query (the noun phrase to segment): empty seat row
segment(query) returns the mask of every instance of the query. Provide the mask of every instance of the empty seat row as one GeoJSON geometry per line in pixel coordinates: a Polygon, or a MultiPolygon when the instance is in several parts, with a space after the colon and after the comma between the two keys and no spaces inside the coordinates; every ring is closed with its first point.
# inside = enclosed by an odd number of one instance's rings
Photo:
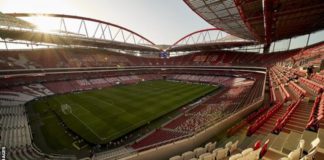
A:
{"type": "Polygon", "coordinates": [[[4,99],[0,99],[0,105],[3,106],[11,106],[9,107],[14,106],[16,106],[25,104],[25,102],[23,101],[10,100],[4,99]]]}
{"type": "Polygon", "coordinates": [[[27,123],[27,119],[25,115],[4,115],[6,116],[1,116],[0,127],[1,125],[2,129],[11,128],[17,128],[24,127],[28,125],[27,123]]]}
{"type": "Polygon", "coordinates": [[[259,109],[258,110],[258,111],[251,113],[246,119],[247,122],[249,123],[253,122],[256,118],[262,115],[268,110],[270,106],[267,104],[266,105],[259,109]]]}
{"type": "Polygon", "coordinates": [[[269,139],[264,143],[264,145],[261,144],[261,141],[259,141],[255,144],[254,148],[249,148],[245,149],[241,152],[237,152],[238,150],[237,146],[238,144],[238,140],[234,143],[230,142],[226,143],[225,147],[223,148],[216,148],[215,150],[216,142],[212,143],[210,142],[205,145],[205,147],[201,147],[197,148],[193,151],[188,151],[182,154],[180,157],[180,154],[169,159],[172,160],[226,160],[224,159],[233,160],[257,160],[263,157],[267,151],[268,147],[269,139]]]}
{"type": "Polygon", "coordinates": [[[299,77],[299,82],[305,85],[309,88],[312,89],[310,90],[317,94],[321,93],[324,88],[324,86],[320,84],[317,83],[305,78],[301,77],[300,79],[299,77]]]}
{"type": "Polygon", "coordinates": [[[25,113],[25,111],[24,107],[18,106],[10,106],[6,107],[2,106],[1,108],[0,106],[0,114],[3,115],[20,115],[25,113]]]}
{"type": "Polygon", "coordinates": [[[316,81],[321,84],[324,84],[324,76],[319,74],[314,74],[312,77],[312,79],[316,81]]]}
{"type": "Polygon", "coordinates": [[[54,93],[52,92],[47,88],[41,84],[39,83],[35,83],[37,84],[32,84],[28,85],[28,89],[29,88],[33,90],[38,92],[39,93],[46,95],[53,95],[54,93]]]}
{"type": "Polygon", "coordinates": [[[216,142],[211,142],[207,143],[204,147],[199,147],[191,151],[184,152],[181,156],[179,155],[171,157],[170,160],[198,160],[196,159],[203,160],[219,160],[224,159],[235,152],[237,149],[237,148],[239,141],[233,142],[235,143],[229,142],[227,143],[224,148],[216,148],[216,142]]]}
{"type": "Polygon", "coordinates": [[[249,148],[245,149],[240,153],[236,153],[238,154],[233,155],[228,159],[231,160],[258,160],[262,158],[264,156],[268,149],[268,145],[270,140],[269,139],[265,141],[264,145],[262,145],[260,140],[255,143],[254,148],[249,148]]]}
{"type": "Polygon", "coordinates": [[[250,125],[247,132],[247,136],[250,136],[258,130],[264,123],[280,109],[283,105],[283,103],[281,102],[277,102],[274,106],[269,109],[266,113],[260,116],[259,117],[254,123],[250,125]]]}
{"type": "Polygon", "coordinates": [[[270,87],[270,103],[276,102],[277,101],[277,97],[276,96],[274,87],[270,87]]]}
{"type": "Polygon", "coordinates": [[[301,102],[301,100],[300,98],[297,102],[293,103],[291,103],[289,107],[287,109],[285,113],[281,118],[277,119],[277,121],[274,128],[272,132],[276,134],[278,134],[283,128],[294,112],[301,102]]]}
{"type": "Polygon", "coordinates": [[[36,97],[40,97],[45,96],[44,94],[37,91],[31,88],[28,88],[30,87],[23,85],[25,86],[19,86],[11,87],[10,90],[16,91],[29,95],[36,97]]]}
{"type": "Polygon", "coordinates": [[[319,126],[318,125],[319,120],[321,120],[323,116],[322,114],[324,110],[322,112],[321,107],[322,109],[324,105],[324,101],[323,99],[324,97],[324,92],[322,95],[318,95],[315,100],[313,104],[312,108],[308,121],[306,128],[310,130],[317,131],[319,126]],[[323,103],[320,103],[322,100],[323,102],[323,103]]]}
{"type": "Polygon", "coordinates": [[[20,92],[10,91],[0,91],[0,99],[5,99],[9,100],[16,101],[26,102],[31,100],[35,98],[35,96],[28,95],[20,92]]]}
{"type": "Polygon", "coordinates": [[[302,70],[296,69],[295,69],[291,71],[295,72],[293,73],[295,74],[299,76],[299,77],[303,77],[306,76],[306,72],[302,70]]]}
{"type": "Polygon", "coordinates": [[[23,127],[9,129],[5,129],[1,131],[1,137],[0,144],[5,147],[13,149],[15,148],[19,148],[31,145],[31,137],[28,126],[23,127]]]}
{"type": "Polygon", "coordinates": [[[318,150],[318,146],[319,146],[321,140],[318,137],[311,142],[311,144],[310,148],[308,152],[304,157],[303,155],[303,151],[305,146],[305,142],[302,138],[297,148],[289,153],[287,157],[284,157],[279,160],[314,160],[315,158],[315,154],[316,154],[318,150]]]}
{"type": "MultiPolygon", "coordinates": [[[[19,69],[23,68],[27,69],[31,67],[36,68],[61,68],[70,67],[74,68],[91,67],[104,67],[127,66],[140,66],[163,65],[232,65],[238,65],[242,64],[247,65],[251,65],[264,66],[273,62],[287,58],[287,56],[291,56],[291,54],[275,55],[269,54],[269,55],[246,53],[243,54],[226,51],[222,53],[216,52],[204,52],[179,56],[171,57],[167,59],[155,58],[146,58],[123,54],[119,54],[107,51],[90,51],[86,50],[87,53],[77,54],[72,53],[76,51],[68,51],[68,54],[59,49],[55,49],[55,53],[51,50],[33,51],[36,52],[42,57],[36,58],[31,54],[27,53],[30,51],[19,51],[19,53],[10,51],[10,54],[3,52],[4,56],[0,57],[2,63],[0,63],[1,67],[5,69],[19,69]],[[24,57],[24,61],[16,58],[22,56],[24,57]]],[[[86,52],[81,50],[77,50],[77,52],[86,52]]]]}
{"type": "Polygon", "coordinates": [[[289,98],[290,100],[290,95],[286,89],[285,88],[283,84],[279,85],[279,91],[281,95],[284,102],[286,102],[289,98]]]}
{"type": "Polygon", "coordinates": [[[218,76],[206,76],[198,75],[176,74],[171,77],[171,79],[185,81],[200,82],[209,83],[213,83],[218,84],[230,78],[226,77],[218,76]]]}
{"type": "Polygon", "coordinates": [[[226,132],[228,136],[232,136],[233,135],[242,128],[250,123],[251,123],[257,118],[263,114],[268,110],[270,106],[268,105],[265,106],[259,109],[255,112],[251,113],[247,118],[236,125],[227,130],[226,132]]]}
{"type": "Polygon", "coordinates": [[[38,159],[36,160],[45,159],[55,159],[60,160],[60,159],[64,160],[71,159],[77,159],[73,156],[69,156],[57,155],[49,155],[42,153],[35,149],[31,146],[28,146],[28,147],[13,149],[9,150],[8,154],[7,152],[7,157],[8,159],[19,160],[33,160],[38,159]]]}
{"type": "Polygon", "coordinates": [[[163,129],[157,129],[153,132],[147,136],[141,139],[140,139],[132,145],[132,148],[139,150],[142,150],[152,148],[157,146],[160,145],[172,142],[178,139],[180,139],[186,136],[186,133],[172,130],[165,129],[161,128],[163,129]]]}
{"type": "Polygon", "coordinates": [[[293,90],[297,96],[298,95],[300,97],[304,97],[306,95],[306,91],[295,83],[296,82],[291,81],[290,80],[289,85],[293,90]]]}
{"type": "Polygon", "coordinates": [[[229,129],[228,129],[226,133],[228,137],[232,136],[238,132],[244,127],[248,125],[247,121],[245,120],[242,121],[238,123],[234,126],[229,129]]]}
{"type": "Polygon", "coordinates": [[[273,70],[274,69],[270,69],[269,75],[270,79],[270,83],[273,84],[270,86],[277,86],[281,84],[282,84],[281,80],[279,79],[277,75],[273,70]]]}
{"type": "Polygon", "coordinates": [[[317,117],[317,121],[320,123],[324,123],[324,93],[322,93],[320,101],[318,108],[317,117]]]}

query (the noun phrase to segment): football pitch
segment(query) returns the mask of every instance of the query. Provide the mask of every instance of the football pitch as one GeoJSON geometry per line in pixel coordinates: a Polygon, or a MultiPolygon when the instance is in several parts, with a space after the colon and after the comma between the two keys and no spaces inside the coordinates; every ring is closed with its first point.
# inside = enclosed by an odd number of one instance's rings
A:
{"type": "Polygon", "coordinates": [[[159,80],[157,81],[148,81],[130,85],[122,85],[96,90],[52,96],[47,98],[32,102],[31,106],[33,107],[34,112],[38,113],[42,125],[41,130],[49,145],[55,148],[70,146],[73,140],[65,134],[65,130],[59,122],[62,120],[67,127],[89,142],[96,144],[103,144],[120,137],[156,119],[217,89],[216,86],[200,84],[191,84],[180,82],[175,82],[159,80]]]}

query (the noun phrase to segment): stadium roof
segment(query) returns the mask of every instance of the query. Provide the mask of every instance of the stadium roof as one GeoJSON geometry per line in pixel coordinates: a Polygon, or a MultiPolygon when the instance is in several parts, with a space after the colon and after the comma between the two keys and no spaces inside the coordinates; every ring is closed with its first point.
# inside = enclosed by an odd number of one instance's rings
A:
{"type": "Polygon", "coordinates": [[[157,52],[158,54],[161,50],[156,47],[154,43],[141,35],[131,30],[121,26],[112,23],[90,18],[78,16],[71,15],[57,14],[47,14],[25,13],[6,13],[4,19],[9,20],[14,19],[18,21],[24,22],[24,21],[14,17],[38,17],[42,16],[45,17],[60,18],[60,29],[54,30],[50,32],[45,32],[37,28],[32,28],[28,26],[22,25],[18,26],[14,24],[7,28],[1,27],[0,23],[0,38],[4,39],[19,40],[34,42],[39,43],[45,43],[63,45],[86,46],[92,47],[109,48],[129,50],[152,52],[157,52]],[[79,27],[76,28],[76,30],[70,30],[67,28],[72,28],[69,23],[64,22],[70,20],[78,21],[79,27]],[[86,22],[95,24],[96,26],[92,32],[88,26],[87,28],[86,22]],[[85,33],[83,34],[80,32],[83,27],[85,33]],[[9,28],[11,27],[17,27],[15,28],[9,28]],[[113,31],[112,28],[116,28],[113,31]]]}
{"type": "Polygon", "coordinates": [[[1,14],[0,18],[13,21],[17,21],[23,24],[19,26],[14,23],[9,25],[25,28],[31,28],[32,24],[14,17],[23,17],[42,16],[60,19],[60,27],[56,33],[43,33],[38,30],[33,28],[29,30],[14,30],[4,27],[0,28],[1,38],[12,40],[20,40],[41,43],[57,44],[59,45],[84,46],[106,48],[111,48],[124,50],[143,51],[147,53],[158,53],[164,50],[171,52],[175,52],[220,50],[224,50],[241,48],[258,49],[257,52],[264,53],[268,53],[272,51],[283,50],[279,46],[286,45],[287,50],[297,48],[290,44],[297,43],[293,38],[302,35],[308,34],[308,38],[296,41],[305,41],[305,45],[302,44],[301,47],[308,46],[314,32],[324,29],[324,5],[323,0],[282,0],[278,1],[274,0],[183,0],[192,10],[209,23],[213,25],[215,28],[200,30],[189,34],[181,38],[172,45],[162,46],[156,45],[151,41],[141,35],[126,28],[115,24],[96,19],[72,15],[56,14],[15,13],[1,14]],[[64,21],[69,19],[78,21],[80,25],[72,25],[80,30],[68,30],[65,28],[72,28],[64,21]],[[226,38],[219,36],[220,31],[227,34],[226,38]],[[91,30],[88,23],[95,23],[91,30]],[[81,28],[85,28],[85,33],[80,33],[81,28]],[[210,33],[215,33],[216,36],[210,36],[210,33]]]}
{"type": "Polygon", "coordinates": [[[202,18],[215,27],[221,28],[225,31],[231,34],[245,39],[256,40],[268,44],[274,41],[309,33],[315,31],[322,29],[324,26],[324,5],[323,0],[282,0],[278,1],[274,0],[183,0],[187,5],[202,18]]]}
{"type": "Polygon", "coordinates": [[[193,32],[189,34],[188,34],[181,38],[168,48],[167,51],[171,52],[182,51],[189,51],[206,50],[204,51],[213,50],[219,50],[225,48],[235,47],[239,47],[249,45],[253,45],[258,43],[254,42],[256,41],[243,39],[226,33],[221,29],[217,28],[212,28],[208,29],[205,29],[193,32]]]}
{"type": "Polygon", "coordinates": [[[30,23],[15,17],[4,14],[0,12],[0,26],[12,27],[29,28],[35,28],[35,25],[34,25],[30,23]]]}

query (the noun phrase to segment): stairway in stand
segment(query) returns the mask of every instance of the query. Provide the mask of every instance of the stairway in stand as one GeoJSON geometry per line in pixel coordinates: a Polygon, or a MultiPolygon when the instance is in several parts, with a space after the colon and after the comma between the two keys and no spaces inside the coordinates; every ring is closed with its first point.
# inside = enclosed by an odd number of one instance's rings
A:
{"type": "Polygon", "coordinates": [[[299,105],[296,110],[292,115],[283,129],[284,132],[290,133],[290,131],[294,131],[300,133],[301,133],[304,131],[308,121],[309,115],[311,113],[312,107],[312,103],[307,103],[309,102],[302,101],[299,105]]]}
{"type": "Polygon", "coordinates": [[[285,113],[288,106],[287,104],[283,104],[285,105],[281,107],[278,111],[279,112],[277,112],[264,123],[261,128],[259,128],[256,132],[256,134],[262,134],[266,135],[270,133],[273,129],[275,125],[278,118],[282,117],[285,113]]]}

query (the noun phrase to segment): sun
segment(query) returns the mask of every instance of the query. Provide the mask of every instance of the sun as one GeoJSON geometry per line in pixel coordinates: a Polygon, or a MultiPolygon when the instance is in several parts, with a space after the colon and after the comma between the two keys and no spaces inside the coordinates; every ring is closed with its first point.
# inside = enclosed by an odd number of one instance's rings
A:
{"type": "Polygon", "coordinates": [[[37,16],[31,19],[30,20],[31,24],[32,23],[37,27],[35,28],[41,32],[53,32],[54,30],[58,30],[58,23],[52,18],[41,16],[37,16]]]}
{"type": "Polygon", "coordinates": [[[51,28],[50,30],[49,28],[45,26],[40,25],[36,27],[38,28],[37,29],[42,32],[51,32],[51,28]]]}

